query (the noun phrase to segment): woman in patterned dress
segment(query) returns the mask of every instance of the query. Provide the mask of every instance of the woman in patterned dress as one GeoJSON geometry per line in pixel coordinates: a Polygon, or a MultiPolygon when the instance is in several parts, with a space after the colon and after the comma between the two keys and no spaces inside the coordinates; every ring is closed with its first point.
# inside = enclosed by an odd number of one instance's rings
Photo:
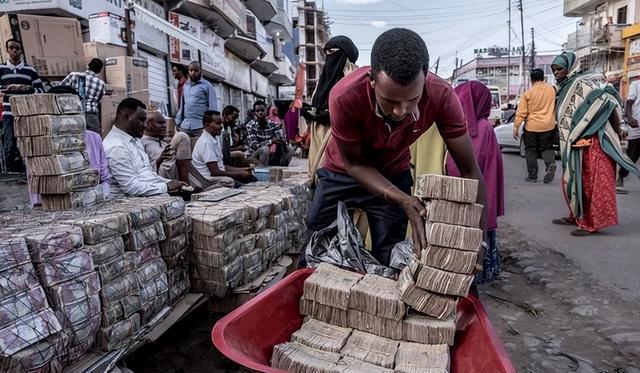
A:
{"type": "Polygon", "coordinates": [[[616,183],[616,163],[638,176],[638,171],[635,166],[623,151],[620,142],[620,117],[622,102],[616,90],[607,82],[602,74],[583,75],[580,70],[580,66],[575,54],[571,52],[565,52],[553,60],[552,69],[558,85],[556,108],[556,115],[560,136],[560,144],[563,168],[562,185],[565,199],[570,211],[570,216],[553,220],[553,224],[574,225],[579,228],[570,233],[575,236],[589,236],[604,228],[618,224],[615,187],[616,183]]]}

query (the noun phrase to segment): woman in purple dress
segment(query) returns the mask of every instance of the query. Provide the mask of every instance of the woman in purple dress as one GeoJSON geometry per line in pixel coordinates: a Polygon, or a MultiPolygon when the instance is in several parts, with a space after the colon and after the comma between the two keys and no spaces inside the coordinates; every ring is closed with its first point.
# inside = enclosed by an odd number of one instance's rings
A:
{"type": "MultiPolygon", "coordinates": [[[[491,109],[491,102],[492,98],[490,90],[482,83],[475,81],[471,81],[456,87],[455,91],[462,105],[465,115],[469,134],[471,138],[475,156],[484,178],[487,189],[487,204],[485,208],[487,216],[488,242],[489,248],[483,266],[483,272],[476,274],[475,283],[489,283],[499,278],[501,261],[498,251],[496,235],[497,223],[497,217],[504,215],[504,185],[503,162],[499,146],[492,126],[488,119],[491,109]]],[[[447,160],[447,174],[453,176],[460,176],[459,171],[450,155],[447,160]]]]}

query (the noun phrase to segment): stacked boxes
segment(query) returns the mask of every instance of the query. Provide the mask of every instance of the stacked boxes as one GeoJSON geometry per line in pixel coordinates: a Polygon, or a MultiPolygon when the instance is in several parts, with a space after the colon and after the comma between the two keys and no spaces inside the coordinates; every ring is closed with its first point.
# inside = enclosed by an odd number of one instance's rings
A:
{"type": "Polygon", "coordinates": [[[483,234],[479,227],[484,207],[474,203],[477,199],[478,181],[474,180],[436,175],[421,175],[417,181],[416,195],[425,200],[425,207],[427,211],[426,224],[426,235],[428,246],[423,252],[419,263],[415,261],[405,268],[398,283],[404,301],[417,311],[439,319],[446,319],[451,317],[455,311],[457,298],[467,294],[474,278],[473,271],[477,258],[483,234]]]}
{"type": "Polygon", "coordinates": [[[100,318],[101,302],[99,297],[100,285],[90,252],[84,248],[83,239],[83,233],[80,227],[55,223],[47,227],[40,227],[26,230],[20,234],[25,237],[31,258],[36,268],[40,281],[49,297],[52,307],[68,337],[67,352],[61,357],[64,365],[73,363],[86,353],[93,344],[100,324],[100,318]]]}
{"type": "Polygon", "coordinates": [[[100,179],[99,172],[90,168],[85,153],[85,120],[82,114],[83,110],[79,97],[73,95],[35,94],[10,97],[12,108],[15,119],[15,133],[21,154],[26,160],[31,177],[30,189],[32,193],[41,194],[43,208],[52,211],[65,210],[94,204],[105,199],[102,188],[98,186],[100,179]]]}
{"type": "Polygon", "coordinates": [[[62,370],[62,364],[58,358],[66,349],[67,341],[67,336],[62,330],[62,326],[47,300],[44,290],[40,284],[30,257],[25,239],[21,237],[13,236],[2,233],[0,247],[0,371],[22,371],[26,372],[43,371],[58,371],[62,370]]]}

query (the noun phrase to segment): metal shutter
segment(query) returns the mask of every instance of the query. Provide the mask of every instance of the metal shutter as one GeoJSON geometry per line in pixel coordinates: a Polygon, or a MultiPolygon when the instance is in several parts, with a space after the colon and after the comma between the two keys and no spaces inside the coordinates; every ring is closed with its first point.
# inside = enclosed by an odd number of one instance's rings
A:
{"type": "Polygon", "coordinates": [[[148,61],[149,94],[149,96],[151,103],[157,105],[159,111],[168,116],[168,106],[169,98],[168,93],[167,70],[165,59],[139,49],[140,56],[146,57],[148,61]]]}

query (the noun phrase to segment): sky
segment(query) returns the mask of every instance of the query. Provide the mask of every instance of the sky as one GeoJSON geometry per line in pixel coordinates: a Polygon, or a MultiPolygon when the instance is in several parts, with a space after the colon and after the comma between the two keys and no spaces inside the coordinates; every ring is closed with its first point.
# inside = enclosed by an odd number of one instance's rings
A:
{"type": "MultiPolygon", "coordinates": [[[[331,36],[342,35],[349,36],[360,50],[360,54],[357,64],[360,66],[369,65],[371,48],[376,37],[386,30],[396,27],[408,28],[417,32],[424,38],[430,53],[430,65],[434,67],[436,60],[440,57],[438,74],[448,78],[455,66],[456,55],[466,63],[475,57],[472,49],[483,48],[495,45],[507,47],[509,36],[508,32],[509,0],[316,0],[318,7],[324,7],[330,19],[331,36]]],[[[561,51],[562,44],[566,42],[568,34],[575,31],[577,19],[564,17],[562,13],[563,0],[522,0],[523,6],[525,43],[526,49],[530,50],[531,38],[531,28],[535,28],[535,42],[537,54],[553,54],[561,51]]],[[[512,0],[512,18],[511,37],[512,47],[521,45],[521,25],[518,7],[519,0],[512,0]]]]}

